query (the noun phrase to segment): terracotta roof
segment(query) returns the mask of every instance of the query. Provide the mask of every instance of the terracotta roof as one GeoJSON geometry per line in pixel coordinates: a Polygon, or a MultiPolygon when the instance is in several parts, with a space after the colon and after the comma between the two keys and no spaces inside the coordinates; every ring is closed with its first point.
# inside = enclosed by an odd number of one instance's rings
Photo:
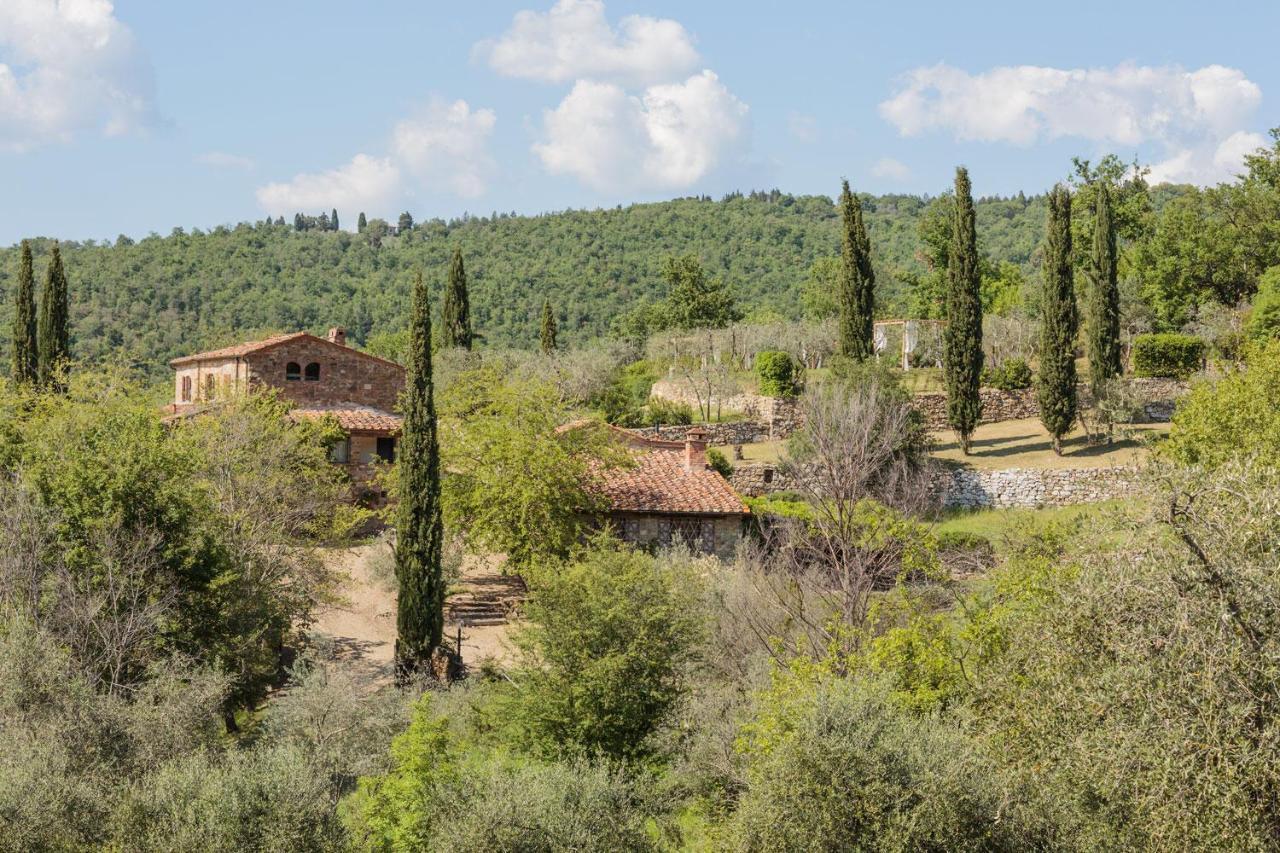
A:
{"type": "Polygon", "coordinates": [[[719,472],[704,466],[685,469],[683,450],[656,449],[640,450],[633,450],[635,467],[609,469],[603,473],[600,489],[613,511],[734,515],[748,514],[749,510],[741,498],[719,472]]]}
{"type": "Polygon", "coordinates": [[[394,366],[403,370],[403,366],[394,362],[348,346],[305,332],[295,332],[271,337],[262,340],[242,343],[217,349],[175,358],[168,363],[172,367],[198,362],[238,357],[255,353],[296,340],[307,339],[343,349],[345,351],[362,357],[394,366]]]}
{"type": "Polygon", "coordinates": [[[399,431],[402,424],[402,417],[371,407],[354,404],[345,405],[300,407],[291,410],[290,414],[295,417],[312,418],[320,418],[326,416],[333,416],[342,428],[348,431],[381,432],[390,433],[399,431]]]}

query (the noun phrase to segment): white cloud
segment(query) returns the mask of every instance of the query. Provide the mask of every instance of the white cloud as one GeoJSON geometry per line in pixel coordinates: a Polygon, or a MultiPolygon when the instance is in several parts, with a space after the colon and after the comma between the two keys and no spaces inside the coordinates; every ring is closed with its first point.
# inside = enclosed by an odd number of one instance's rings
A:
{"type": "Polygon", "coordinates": [[[474,55],[484,59],[498,74],[559,84],[581,78],[603,79],[628,85],[641,86],[676,80],[696,68],[700,59],[689,34],[678,21],[635,15],[623,17],[615,31],[606,20],[603,0],[559,0],[548,12],[518,11],[508,31],[496,39],[483,41],[474,46],[474,55]]]}
{"type": "Polygon", "coordinates": [[[1169,157],[1150,166],[1149,183],[1156,184],[1163,182],[1208,185],[1229,179],[1245,171],[1243,164],[1245,155],[1253,153],[1256,149],[1267,146],[1267,141],[1261,134],[1241,131],[1231,135],[1212,148],[1185,148],[1175,151],[1169,157]]]}
{"type": "Polygon", "coordinates": [[[1065,69],[1031,66],[996,67],[975,75],[943,64],[908,71],[894,95],[880,105],[880,114],[906,136],[937,130],[950,130],[957,139],[1027,145],[1069,136],[1123,147],[1151,143],[1161,146],[1168,158],[1161,166],[1167,179],[1206,182],[1225,179],[1238,170],[1239,161],[1230,159],[1239,150],[1241,130],[1260,104],[1262,91],[1239,70],[1212,64],[1191,72],[1176,66],[1153,67],[1124,64],[1111,68],[1065,69]]]}
{"type": "Polygon", "coordinates": [[[196,159],[199,163],[216,168],[246,170],[252,169],[255,164],[254,160],[248,157],[219,151],[211,151],[199,155],[196,159]]]}
{"type": "Polygon", "coordinates": [[[905,181],[911,177],[911,171],[907,165],[895,159],[886,157],[880,159],[872,166],[871,171],[873,176],[899,181],[905,181]]]}
{"type": "Polygon", "coordinates": [[[714,73],[706,70],[680,83],[652,86],[639,95],[631,95],[615,84],[581,80],[555,109],[544,113],[545,142],[535,143],[533,149],[550,173],[569,174],[598,190],[685,188],[708,174],[732,154],[745,137],[748,107],[727,90],[714,73]]]}
{"type": "MultiPolygon", "coordinates": [[[[291,181],[271,183],[259,188],[256,193],[259,206],[272,215],[337,208],[339,212],[363,210],[373,215],[390,215],[392,206],[406,202],[406,196],[416,190],[432,194],[447,193],[472,199],[484,193],[495,166],[486,146],[497,117],[491,109],[472,109],[464,99],[448,103],[436,97],[419,112],[395,125],[389,141],[389,153],[382,157],[359,153],[347,164],[324,172],[298,174],[291,181]]],[[[343,220],[354,227],[355,216],[345,216],[343,220]]]]}
{"type": "Polygon", "coordinates": [[[358,153],[349,163],[334,169],[317,173],[301,173],[288,182],[270,183],[258,189],[256,195],[260,206],[267,212],[274,215],[285,215],[300,211],[326,210],[331,207],[344,211],[365,210],[386,210],[395,200],[399,192],[400,178],[399,168],[388,158],[378,158],[358,153]]]}
{"type": "Polygon", "coordinates": [[[419,114],[396,125],[392,138],[393,157],[429,188],[446,187],[454,194],[466,198],[473,198],[483,194],[495,165],[487,150],[487,140],[496,122],[496,114],[490,109],[472,110],[464,100],[458,100],[450,104],[436,98],[419,114]]]}
{"type": "Polygon", "coordinates": [[[113,5],[107,0],[3,0],[0,4],[0,151],[22,152],[51,142],[67,142],[79,131],[98,130],[108,135],[118,135],[144,127],[155,120],[153,73],[129,29],[115,19],[113,5]]]}

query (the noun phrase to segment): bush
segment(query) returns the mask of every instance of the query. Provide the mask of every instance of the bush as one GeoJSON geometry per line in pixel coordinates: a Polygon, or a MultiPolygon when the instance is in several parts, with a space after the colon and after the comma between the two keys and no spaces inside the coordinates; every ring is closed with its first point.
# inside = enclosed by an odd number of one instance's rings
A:
{"type": "Polygon", "coordinates": [[[1259,281],[1259,289],[1254,301],[1247,325],[1247,332],[1250,339],[1257,342],[1269,340],[1280,336],[1280,266],[1268,268],[1259,281]]]}
{"type": "Polygon", "coordinates": [[[1199,384],[1180,403],[1174,415],[1168,439],[1161,446],[1161,452],[1179,463],[1216,467],[1233,458],[1251,456],[1269,462],[1280,454],[1280,341],[1274,341],[1251,350],[1244,370],[1231,372],[1217,382],[1199,384]]]}
{"type": "Polygon", "coordinates": [[[1136,376],[1185,379],[1200,368],[1204,355],[1205,345],[1203,340],[1194,336],[1172,333],[1139,335],[1135,338],[1132,349],[1134,372],[1136,376]]]}
{"type": "Polygon", "coordinates": [[[732,475],[734,470],[733,466],[723,452],[717,449],[710,449],[707,453],[707,460],[710,467],[722,475],[725,479],[729,479],[732,475]]]}
{"type": "Polygon", "coordinates": [[[892,704],[874,685],[837,678],[809,687],[784,679],[768,694],[759,719],[748,727],[740,748],[750,755],[749,786],[729,827],[736,850],[994,850],[1035,849],[1039,840],[1008,804],[995,770],[960,728],[931,717],[917,718],[892,704]]]}
{"type": "Polygon", "coordinates": [[[982,380],[983,385],[1005,391],[1023,390],[1031,387],[1033,383],[1033,373],[1025,360],[1021,358],[1009,358],[997,367],[984,370],[982,380]]]}
{"type": "Polygon", "coordinates": [[[686,403],[679,403],[656,397],[650,399],[645,410],[644,423],[639,425],[655,426],[664,425],[685,425],[692,424],[694,420],[692,408],[686,403]]]}
{"type": "Polygon", "coordinates": [[[768,350],[757,353],[755,360],[755,366],[759,384],[759,394],[771,397],[795,397],[799,392],[798,372],[796,363],[787,352],[775,350],[768,350]]]}

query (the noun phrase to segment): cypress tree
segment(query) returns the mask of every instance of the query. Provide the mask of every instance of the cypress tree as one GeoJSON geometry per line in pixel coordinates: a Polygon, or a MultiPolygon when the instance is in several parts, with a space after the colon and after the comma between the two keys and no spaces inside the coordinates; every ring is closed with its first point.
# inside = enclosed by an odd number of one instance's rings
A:
{"type": "Polygon", "coordinates": [[[359,213],[357,224],[357,229],[358,233],[364,233],[367,226],[367,221],[365,213],[363,211],[359,213]]]}
{"type": "Polygon", "coordinates": [[[839,304],[839,346],[841,355],[861,361],[874,354],[873,321],[874,272],[871,265],[869,240],[865,228],[860,202],[851,192],[846,179],[842,184],[840,202],[842,221],[842,235],[839,304]]]}
{"type": "Polygon", "coordinates": [[[557,348],[557,326],[553,310],[548,300],[544,300],[542,312],[540,335],[541,350],[545,354],[552,354],[557,348]]]}
{"type": "Polygon", "coordinates": [[[403,412],[404,417],[397,457],[400,496],[396,518],[395,572],[398,584],[396,660],[397,672],[402,681],[414,672],[423,670],[441,644],[443,632],[444,580],[442,570],[443,525],[442,521],[436,412],[433,397],[431,322],[427,288],[419,271],[414,286],[403,412]]]}
{"type": "Polygon", "coordinates": [[[980,382],[983,363],[979,259],[977,252],[975,214],[967,169],[959,166],[956,171],[954,208],[947,268],[946,323],[944,338],[944,367],[947,392],[948,423],[955,432],[963,454],[970,453],[971,439],[981,416],[980,382]]]}
{"type": "Polygon", "coordinates": [[[1054,452],[1061,455],[1061,438],[1072,428],[1077,411],[1074,345],[1077,328],[1077,310],[1074,296],[1071,229],[1071,198],[1067,189],[1059,184],[1050,194],[1048,220],[1044,248],[1044,286],[1039,357],[1040,366],[1038,392],[1041,422],[1052,437],[1054,452]]]}
{"type": "Polygon", "coordinates": [[[1099,182],[1097,186],[1093,240],[1088,265],[1089,287],[1086,306],[1086,344],[1090,367],[1090,385],[1095,398],[1100,394],[1106,381],[1120,375],[1122,371],[1119,335],[1120,318],[1117,273],[1117,252],[1115,226],[1112,214],[1109,188],[1105,182],[1099,182]]]}
{"type": "Polygon", "coordinates": [[[67,282],[58,245],[54,244],[41,297],[40,312],[37,325],[38,377],[41,386],[57,391],[62,390],[59,373],[69,356],[68,306],[67,282]]]}
{"type": "Polygon", "coordinates": [[[443,298],[442,315],[442,345],[446,348],[459,347],[470,350],[472,343],[472,333],[469,309],[469,300],[465,270],[461,250],[455,247],[451,258],[447,282],[443,298]]]}
{"type": "Polygon", "coordinates": [[[39,361],[37,339],[37,317],[36,313],[32,254],[29,241],[22,240],[20,264],[15,298],[12,344],[12,374],[15,381],[23,384],[32,385],[38,380],[39,361]]]}
{"type": "Polygon", "coordinates": [[[330,217],[330,229],[334,231],[339,231],[339,222],[338,213],[335,208],[333,208],[330,217]]]}

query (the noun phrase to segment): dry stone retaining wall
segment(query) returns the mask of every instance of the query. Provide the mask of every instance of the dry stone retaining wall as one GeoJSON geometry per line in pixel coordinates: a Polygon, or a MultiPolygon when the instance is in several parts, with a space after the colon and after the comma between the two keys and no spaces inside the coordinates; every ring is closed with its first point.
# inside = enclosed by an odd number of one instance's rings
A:
{"type": "MultiPolygon", "coordinates": [[[[1058,469],[1036,469],[1018,468],[991,470],[979,470],[964,468],[941,471],[934,483],[944,508],[1034,508],[1086,504],[1130,496],[1138,492],[1138,468],[1132,465],[1094,468],[1058,469]]],[[[742,463],[735,466],[730,482],[740,494],[752,497],[790,489],[792,485],[787,477],[770,463],[742,463]]]]}

